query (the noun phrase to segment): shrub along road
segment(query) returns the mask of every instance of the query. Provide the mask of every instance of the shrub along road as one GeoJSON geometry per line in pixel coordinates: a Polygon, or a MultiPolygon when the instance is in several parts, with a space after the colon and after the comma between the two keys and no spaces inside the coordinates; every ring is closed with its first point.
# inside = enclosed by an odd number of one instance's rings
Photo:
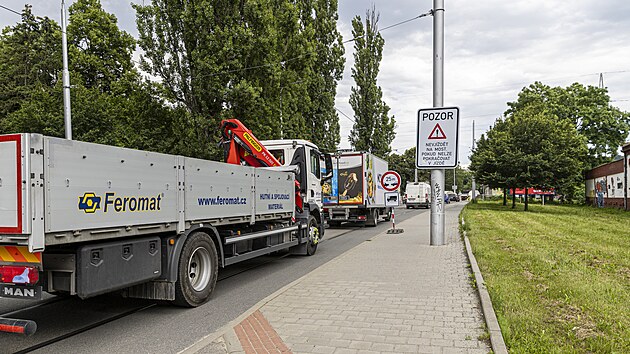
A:
{"type": "Polygon", "coordinates": [[[630,213],[616,210],[577,206],[531,205],[530,211],[514,210],[495,201],[470,204],[464,209],[465,227],[492,300],[508,350],[515,352],[630,352],[630,213]]]}

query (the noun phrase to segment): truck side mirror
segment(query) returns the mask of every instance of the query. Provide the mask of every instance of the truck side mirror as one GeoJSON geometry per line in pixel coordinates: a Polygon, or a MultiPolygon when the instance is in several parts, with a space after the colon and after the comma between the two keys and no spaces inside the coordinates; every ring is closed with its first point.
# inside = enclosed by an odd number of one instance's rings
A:
{"type": "Polygon", "coordinates": [[[322,174],[321,182],[322,184],[327,181],[332,179],[333,175],[333,168],[332,159],[330,154],[325,153],[324,156],[325,166],[326,172],[323,176],[322,174]]]}

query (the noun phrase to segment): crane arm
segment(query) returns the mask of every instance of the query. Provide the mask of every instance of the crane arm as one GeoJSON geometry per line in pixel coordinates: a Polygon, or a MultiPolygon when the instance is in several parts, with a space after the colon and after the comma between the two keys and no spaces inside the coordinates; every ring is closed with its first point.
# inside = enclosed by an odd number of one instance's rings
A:
{"type": "Polygon", "coordinates": [[[259,167],[276,167],[282,165],[269,151],[254,135],[251,130],[246,127],[237,119],[222,120],[220,129],[223,137],[222,142],[225,152],[225,162],[233,164],[242,164],[244,161],[248,166],[259,167]]]}
{"type": "MultiPolygon", "coordinates": [[[[237,119],[228,119],[221,122],[220,130],[222,135],[222,139],[221,143],[224,148],[224,158],[226,163],[242,165],[243,164],[254,167],[278,167],[282,165],[242,122],[237,119]]],[[[300,191],[301,190],[299,181],[295,180],[295,197],[296,209],[299,213],[303,213],[303,200],[300,191]]]]}

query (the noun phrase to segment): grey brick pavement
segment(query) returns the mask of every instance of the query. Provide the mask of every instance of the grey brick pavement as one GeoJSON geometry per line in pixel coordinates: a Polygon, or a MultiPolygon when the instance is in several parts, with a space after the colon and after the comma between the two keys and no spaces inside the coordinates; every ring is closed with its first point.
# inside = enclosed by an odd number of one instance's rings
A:
{"type": "Polygon", "coordinates": [[[472,353],[487,353],[491,350],[488,343],[477,338],[485,331],[477,294],[469,282],[470,271],[463,244],[458,234],[457,219],[463,203],[448,206],[446,213],[446,246],[429,247],[430,212],[424,213],[399,224],[406,232],[396,235],[382,234],[356,247],[304,277],[300,283],[293,286],[263,306],[260,310],[291,350],[297,353],[472,353]]]}

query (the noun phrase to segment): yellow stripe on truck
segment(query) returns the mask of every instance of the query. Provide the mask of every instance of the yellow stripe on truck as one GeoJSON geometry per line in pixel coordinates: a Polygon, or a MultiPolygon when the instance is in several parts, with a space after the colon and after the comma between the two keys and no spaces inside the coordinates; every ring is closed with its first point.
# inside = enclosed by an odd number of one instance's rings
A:
{"type": "Polygon", "coordinates": [[[4,246],[0,246],[0,261],[14,262],[15,261],[14,259],[4,246]]]}
{"type": "Polygon", "coordinates": [[[7,262],[30,263],[41,263],[41,253],[34,254],[29,252],[28,247],[24,246],[0,246],[0,262],[7,262]]]}
{"type": "Polygon", "coordinates": [[[27,247],[18,247],[18,249],[20,252],[29,263],[40,263],[40,261],[37,256],[29,252],[27,247]]]}

